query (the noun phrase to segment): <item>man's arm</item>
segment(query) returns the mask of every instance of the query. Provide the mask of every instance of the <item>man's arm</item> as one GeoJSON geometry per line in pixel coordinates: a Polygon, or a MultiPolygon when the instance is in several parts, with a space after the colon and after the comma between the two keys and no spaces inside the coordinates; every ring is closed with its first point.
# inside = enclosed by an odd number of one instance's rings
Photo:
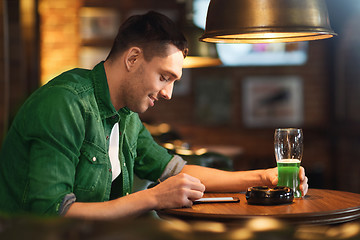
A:
{"type": "MultiPolygon", "coordinates": [[[[224,171],[212,168],[208,168],[195,165],[187,165],[183,168],[182,172],[190,175],[199,179],[205,186],[207,192],[233,192],[246,191],[247,188],[253,186],[276,186],[278,179],[277,174],[277,168],[273,168],[261,170],[243,171],[233,171],[235,172],[224,171]]],[[[305,175],[305,171],[302,166],[299,173],[300,182],[300,188],[303,196],[307,194],[308,188],[308,180],[305,175]]]]}
{"type": "Polygon", "coordinates": [[[130,195],[113,200],[104,202],[96,202],[92,203],[84,202],[74,202],[70,207],[65,215],[67,217],[72,217],[94,219],[112,219],[124,217],[135,217],[140,215],[154,208],[155,204],[155,200],[148,194],[148,190],[144,190],[130,195]]]}
{"type": "Polygon", "coordinates": [[[113,200],[105,202],[87,203],[76,202],[72,204],[65,215],[68,217],[77,217],[95,219],[107,219],[125,217],[136,217],[148,211],[169,208],[177,208],[187,206],[191,206],[194,200],[201,198],[206,187],[197,179],[186,174],[179,174],[169,178],[163,182],[152,188],[141,191],[113,200]]]}
{"type": "MultiPolygon", "coordinates": [[[[206,191],[227,192],[234,192],[245,191],[247,187],[259,185],[275,186],[277,183],[277,168],[261,170],[245,171],[231,172],[210,168],[193,165],[186,165],[180,174],[169,178],[153,188],[137,192],[111,201],[99,203],[84,203],[76,202],[72,204],[65,216],[73,217],[109,219],[110,218],[128,217],[130,216],[134,217],[142,214],[148,211],[169,208],[188,207],[192,206],[194,200],[201,198],[206,186],[206,191]]],[[[299,175],[301,183],[300,188],[304,195],[307,193],[308,187],[304,169],[301,166],[299,175]]]]}

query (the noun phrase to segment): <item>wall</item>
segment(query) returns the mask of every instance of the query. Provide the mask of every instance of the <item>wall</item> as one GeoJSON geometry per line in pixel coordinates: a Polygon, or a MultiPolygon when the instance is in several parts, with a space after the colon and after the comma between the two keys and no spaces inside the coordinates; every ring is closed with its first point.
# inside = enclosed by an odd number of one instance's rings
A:
{"type": "Polygon", "coordinates": [[[64,71],[78,66],[78,55],[80,43],[78,17],[79,8],[82,6],[82,1],[64,0],[51,1],[45,0],[39,0],[39,9],[41,25],[40,29],[41,37],[41,83],[44,84],[52,78],[64,71]]]}
{"type": "MultiPolygon", "coordinates": [[[[0,94],[1,98],[0,105],[0,144],[15,114],[23,102],[33,90],[37,88],[38,84],[38,73],[37,69],[38,63],[38,57],[37,32],[36,27],[38,23],[36,17],[36,8],[24,8],[20,0],[5,0],[1,2],[2,10],[0,14],[1,20],[1,49],[0,53],[1,57],[0,64],[1,64],[0,73],[1,77],[0,84],[0,94]],[[26,21],[30,15],[33,21],[26,21]]],[[[28,6],[34,1],[27,0],[28,6]]]]}
{"type": "Polygon", "coordinates": [[[0,3],[0,61],[0,74],[1,72],[0,79],[0,117],[0,144],[2,138],[6,131],[7,127],[7,122],[9,107],[9,103],[8,90],[9,84],[8,73],[6,70],[8,67],[8,55],[5,47],[8,41],[7,37],[7,27],[8,29],[7,19],[4,14],[6,6],[2,0],[0,3]]]}
{"type": "Polygon", "coordinates": [[[333,85],[332,92],[334,96],[333,101],[334,106],[333,110],[332,133],[335,139],[333,144],[332,163],[334,167],[333,177],[336,188],[349,191],[360,192],[360,143],[359,139],[360,133],[360,116],[359,112],[360,106],[360,47],[359,43],[360,37],[360,2],[357,0],[349,0],[343,3],[335,0],[328,0],[329,13],[334,17],[332,22],[334,29],[339,35],[331,43],[328,49],[332,55],[330,62],[332,63],[331,74],[333,85]]]}

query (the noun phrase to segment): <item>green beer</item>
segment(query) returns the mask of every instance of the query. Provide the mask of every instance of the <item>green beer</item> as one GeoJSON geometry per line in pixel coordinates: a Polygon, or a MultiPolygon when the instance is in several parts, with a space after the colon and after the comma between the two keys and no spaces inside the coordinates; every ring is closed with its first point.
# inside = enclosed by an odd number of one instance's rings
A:
{"type": "Polygon", "coordinates": [[[294,197],[297,198],[301,197],[301,193],[299,187],[300,179],[299,181],[299,176],[300,160],[296,159],[283,159],[279,161],[277,161],[278,173],[278,186],[286,186],[292,189],[294,193],[294,197]]]}

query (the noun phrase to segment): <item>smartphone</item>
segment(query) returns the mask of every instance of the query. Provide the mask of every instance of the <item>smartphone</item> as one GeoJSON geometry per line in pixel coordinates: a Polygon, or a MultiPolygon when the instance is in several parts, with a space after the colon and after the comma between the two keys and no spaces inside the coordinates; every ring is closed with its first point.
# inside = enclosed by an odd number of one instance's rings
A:
{"type": "Polygon", "coordinates": [[[235,202],[239,202],[240,200],[239,198],[235,197],[211,197],[207,198],[201,198],[194,201],[194,203],[224,203],[235,202]]]}

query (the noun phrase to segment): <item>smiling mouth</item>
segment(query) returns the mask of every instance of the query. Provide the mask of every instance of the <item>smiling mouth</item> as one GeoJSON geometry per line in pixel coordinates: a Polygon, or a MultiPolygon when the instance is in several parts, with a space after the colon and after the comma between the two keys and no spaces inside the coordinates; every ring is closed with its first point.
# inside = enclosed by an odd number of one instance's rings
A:
{"type": "Polygon", "coordinates": [[[157,101],[159,100],[155,97],[151,95],[149,95],[149,99],[150,99],[152,103],[152,107],[154,105],[155,101],[157,101]]]}

